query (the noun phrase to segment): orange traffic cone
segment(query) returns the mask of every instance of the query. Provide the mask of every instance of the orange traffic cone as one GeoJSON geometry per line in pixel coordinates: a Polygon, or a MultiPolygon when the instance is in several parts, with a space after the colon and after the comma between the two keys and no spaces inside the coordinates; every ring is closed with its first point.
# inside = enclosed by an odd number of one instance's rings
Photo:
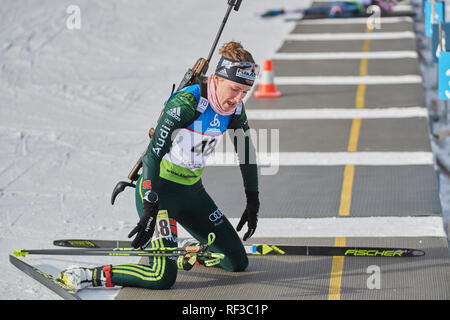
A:
{"type": "Polygon", "coordinates": [[[261,81],[259,85],[258,90],[253,94],[257,98],[275,98],[281,96],[281,92],[277,91],[276,86],[274,83],[274,76],[272,60],[265,60],[263,66],[263,71],[261,81]]]}

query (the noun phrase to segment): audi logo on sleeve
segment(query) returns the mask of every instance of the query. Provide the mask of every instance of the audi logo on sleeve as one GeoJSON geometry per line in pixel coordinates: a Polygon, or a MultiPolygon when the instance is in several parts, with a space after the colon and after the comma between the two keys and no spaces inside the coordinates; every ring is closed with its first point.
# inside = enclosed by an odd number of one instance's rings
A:
{"type": "Polygon", "coordinates": [[[218,207],[214,212],[209,215],[209,220],[216,226],[222,223],[223,221],[223,214],[218,207]]]}

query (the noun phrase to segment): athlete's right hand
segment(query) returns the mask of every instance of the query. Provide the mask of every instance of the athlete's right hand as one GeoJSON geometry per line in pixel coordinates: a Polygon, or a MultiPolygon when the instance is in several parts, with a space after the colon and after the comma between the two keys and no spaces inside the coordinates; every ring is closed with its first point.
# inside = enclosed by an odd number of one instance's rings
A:
{"type": "Polygon", "coordinates": [[[143,214],[140,220],[135,228],[129,233],[128,238],[130,238],[137,234],[131,245],[134,249],[140,248],[144,248],[151,239],[153,235],[156,223],[156,220],[158,212],[158,197],[156,193],[150,191],[145,194],[143,201],[143,214]]]}
{"type": "Polygon", "coordinates": [[[246,191],[247,203],[246,208],[236,228],[239,233],[246,222],[248,225],[248,231],[244,234],[243,239],[245,241],[249,239],[254,233],[256,229],[258,220],[257,216],[259,209],[260,204],[259,199],[259,193],[256,191],[246,191]]]}

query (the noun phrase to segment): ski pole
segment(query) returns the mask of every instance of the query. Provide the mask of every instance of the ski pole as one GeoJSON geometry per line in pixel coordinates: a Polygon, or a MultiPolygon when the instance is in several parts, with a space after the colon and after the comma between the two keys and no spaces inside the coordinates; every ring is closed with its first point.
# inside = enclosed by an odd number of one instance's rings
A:
{"type": "Polygon", "coordinates": [[[205,75],[209,67],[209,63],[211,59],[224,28],[233,7],[235,11],[238,11],[242,0],[228,0],[228,7],[226,12],[213,43],[213,44],[207,57],[207,59],[199,58],[192,69],[188,69],[178,87],[177,90],[178,91],[189,85],[193,83],[195,79],[201,76],[205,75]]]}
{"type": "Polygon", "coordinates": [[[238,11],[242,0],[228,0],[228,8],[224,17],[212,46],[206,60],[207,64],[205,68],[204,73],[205,74],[208,68],[208,66],[216,47],[224,28],[229,16],[232,9],[234,8],[235,11],[238,11]]]}
{"type": "Polygon", "coordinates": [[[24,249],[20,250],[14,250],[14,254],[16,257],[21,256],[25,256],[29,254],[54,255],[72,255],[115,256],[176,256],[193,254],[202,257],[223,259],[225,255],[218,253],[206,252],[207,248],[215,241],[215,233],[209,233],[208,236],[207,243],[202,245],[194,246],[179,247],[138,249],[132,248],[99,248],[77,249],[36,249],[28,250],[24,249]]]}
{"type": "Polygon", "coordinates": [[[24,249],[14,250],[13,254],[17,257],[22,256],[24,257],[30,254],[33,255],[62,255],[85,256],[160,256],[164,257],[179,256],[194,254],[199,257],[223,259],[224,255],[219,253],[207,252],[190,252],[183,250],[171,250],[165,251],[160,249],[155,251],[147,250],[142,250],[130,248],[116,248],[112,249],[43,249],[34,249],[30,250],[24,249]]]}

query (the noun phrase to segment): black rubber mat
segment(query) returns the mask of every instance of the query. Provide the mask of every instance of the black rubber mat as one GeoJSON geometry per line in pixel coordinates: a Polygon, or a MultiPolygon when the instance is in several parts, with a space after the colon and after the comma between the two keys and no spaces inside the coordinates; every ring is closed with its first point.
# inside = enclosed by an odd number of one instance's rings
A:
{"type": "MultiPolygon", "coordinates": [[[[263,109],[285,108],[283,109],[296,108],[354,108],[356,99],[357,85],[278,85],[277,89],[282,93],[282,97],[274,99],[269,98],[249,99],[246,104],[246,108],[263,109]]],[[[364,107],[369,108],[402,107],[415,106],[425,107],[425,103],[424,92],[422,84],[402,84],[380,85],[366,85],[364,107]]],[[[281,76],[276,69],[275,74],[281,76]]]]}
{"type": "MultiPolygon", "coordinates": [[[[280,75],[284,77],[317,76],[360,76],[360,69],[361,59],[313,60],[278,60],[273,60],[274,69],[280,75]]],[[[408,59],[368,59],[367,66],[368,74],[372,76],[387,76],[410,75],[419,75],[420,71],[417,63],[417,59],[413,58],[408,59]]]]}
{"type": "MultiPolygon", "coordinates": [[[[296,52],[300,53],[309,52],[361,52],[364,44],[364,40],[352,40],[330,41],[307,41],[285,40],[277,51],[278,52],[296,52]]],[[[370,47],[370,51],[399,51],[403,50],[408,51],[416,51],[416,46],[415,39],[388,39],[384,40],[371,40],[370,47]]]]}
{"type": "MultiPolygon", "coordinates": [[[[208,268],[196,265],[191,271],[179,271],[176,284],[169,290],[159,291],[134,288],[123,288],[116,299],[121,300],[259,300],[328,300],[332,257],[278,256],[267,256],[257,257],[251,256],[249,266],[246,271],[238,273],[230,273],[217,268],[208,268]]],[[[450,271],[448,252],[443,245],[444,238],[351,238],[346,239],[347,245],[361,246],[408,247],[425,250],[426,255],[422,257],[403,258],[381,257],[348,257],[344,258],[343,279],[341,289],[341,299],[366,300],[383,299],[415,300],[413,299],[450,300],[450,292],[448,282],[450,271]],[[369,266],[378,266],[381,285],[380,289],[368,289],[367,281],[371,274],[367,272],[369,266]]],[[[251,243],[259,243],[334,246],[334,238],[311,239],[295,238],[254,239],[251,243]]],[[[142,259],[142,263],[146,263],[147,259],[142,259]]]]}
{"type": "Polygon", "coordinates": [[[370,151],[405,152],[424,151],[431,152],[431,147],[428,135],[429,130],[427,118],[404,118],[400,119],[390,118],[391,119],[362,119],[358,144],[358,151],[370,151]]]}
{"type": "MultiPolygon", "coordinates": [[[[257,134],[255,138],[256,146],[260,151],[261,145],[260,139],[267,138],[267,152],[277,151],[284,152],[346,152],[352,124],[352,119],[300,119],[298,120],[254,120],[250,121],[251,128],[255,129],[257,134]],[[272,131],[278,132],[279,140],[272,135],[272,131]]],[[[428,133],[428,118],[408,118],[362,119],[361,124],[357,151],[393,151],[397,152],[414,151],[426,151],[431,152],[431,148],[428,133]]]]}
{"type": "MultiPolygon", "coordinates": [[[[432,165],[403,165],[401,166],[355,166],[355,169],[350,216],[359,216],[363,217],[376,216],[409,216],[438,215],[442,214],[441,209],[436,175],[432,165]]],[[[333,217],[338,215],[344,170],[344,166],[280,166],[277,175],[259,175],[260,195],[260,217],[279,217],[302,218],[333,217]]],[[[205,170],[203,181],[209,193],[224,213],[229,217],[240,217],[245,207],[245,197],[239,167],[209,167],[205,170]]]]}
{"type": "Polygon", "coordinates": [[[350,216],[413,216],[428,215],[432,214],[437,215],[441,215],[442,211],[440,203],[437,177],[433,166],[356,166],[355,169],[350,216]]]}
{"type": "Polygon", "coordinates": [[[361,259],[355,258],[345,258],[341,288],[341,300],[450,300],[450,260],[445,238],[419,238],[346,238],[346,246],[377,246],[388,247],[395,246],[422,249],[426,253],[425,257],[400,259],[402,260],[368,258],[361,259]],[[374,267],[378,267],[380,279],[380,289],[374,288],[370,290],[367,286],[367,282],[374,273],[374,267]]]}
{"type": "MultiPolygon", "coordinates": [[[[365,23],[357,24],[331,24],[333,25],[325,24],[304,24],[298,23],[290,33],[296,34],[294,33],[361,33],[365,32],[367,27],[365,23]]],[[[396,32],[413,31],[413,23],[405,21],[406,22],[390,23],[381,23],[380,29],[373,29],[372,32],[374,33],[387,32],[396,32]]]]}

